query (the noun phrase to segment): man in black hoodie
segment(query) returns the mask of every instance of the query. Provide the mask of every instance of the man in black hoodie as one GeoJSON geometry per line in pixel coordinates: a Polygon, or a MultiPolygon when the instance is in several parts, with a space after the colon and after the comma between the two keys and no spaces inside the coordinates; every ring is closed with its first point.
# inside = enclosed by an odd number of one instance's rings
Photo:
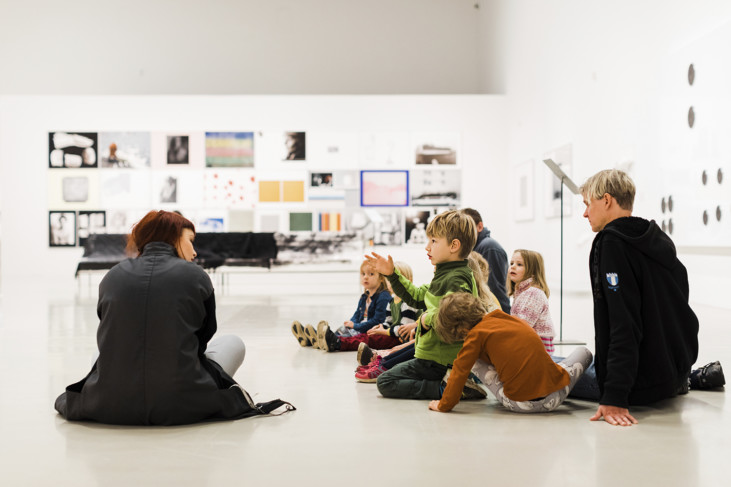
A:
{"type": "Polygon", "coordinates": [[[613,425],[630,425],[638,422],[628,411],[629,405],[642,405],[687,392],[689,374],[698,354],[698,320],[688,304],[689,287],[686,269],[677,257],[674,244],[655,222],[632,216],[635,187],[628,175],[618,170],[604,170],[589,178],[580,189],[587,209],[583,216],[588,219],[593,231],[598,232],[593,242],[589,261],[594,305],[595,347],[595,364],[600,393],[599,408],[591,420],[603,419],[613,425]]]}

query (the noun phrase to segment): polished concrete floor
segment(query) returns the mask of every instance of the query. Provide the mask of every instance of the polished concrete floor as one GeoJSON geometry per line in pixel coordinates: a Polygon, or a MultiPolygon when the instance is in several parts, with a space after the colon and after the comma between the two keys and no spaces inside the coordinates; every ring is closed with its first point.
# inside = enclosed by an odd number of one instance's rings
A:
{"type": "MultiPolygon", "coordinates": [[[[355,353],[328,353],[298,346],[288,329],[292,319],[315,323],[318,319],[343,320],[351,314],[357,298],[353,294],[323,295],[259,296],[233,291],[218,297],[219,332],[240,334],[248,345],[247,358],[235,378],[260,402],[279,397],[296,405],[297,411],[280,416],[180,427],[120,427],[66,422],[53,411],[53,401],[66,385],[86,375],[95,349],[96,316],[94,295],[79,295],[73,280],[66,283],[3,282],[0,305],[0,486],[265,485],[491,485],[708,486],[729,485],[726,462],[731,452],[731,403],[726,403],[726,391],[693,391],[685,397],[648,407],[632,409],[641,424],[626,429],[588,420],[596,408],[592,403],[569,401],[552,414],[529,416],[506,412],[493,399],[461,404],[450,414],[429,412],[426,401],[387,400],[379,396],[374,385],[357,383],[353,380],[355,353]]],[[[727,310],[695,307],[702,323],[700,364],[719,359],[731,369],[731,331],[727,310]]],[[[588,297],[569,296],[564,303],[565,323],[590,320],[588,297]]],[[[577,327],[572,338],[591,339],[577,327]]]]}

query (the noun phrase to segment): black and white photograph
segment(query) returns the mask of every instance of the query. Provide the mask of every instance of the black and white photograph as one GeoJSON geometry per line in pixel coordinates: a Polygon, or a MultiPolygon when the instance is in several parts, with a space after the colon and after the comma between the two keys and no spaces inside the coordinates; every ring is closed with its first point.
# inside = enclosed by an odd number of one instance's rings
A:
{"type": "Polygon", "coordinates": [[[72,211],[49,211],[49,246],[54,247],[72,247],[76,245],[76,213],[72,211]]]}
{"type": "Polygon", "coordinates": [[[405,228],[404,237],[404,243],[408,245],[426,245],[427,239],[426,229],[429,221],[434,213],[434,211],[430,209],[414,209],[408,208],[404,210],[404,224],[405,228]]]}
{"type": "Polygon", "coordinates": [[[106,211],[79,211],[78,214],[77,228],[78,244],[83,247],[91,234],[101,234],[106,233],[106,211]]]}
{"type": "Polygon", "coordinates": [[[411,171],[411,206],[428,206],[432,207],[437,206],[458,207],[461,203],[461,170],[452,168],[443,168],[439,169],[428,169],[411,171]]]}
{"type": "Polygon", "coordinates": [[[87,202],[89,198],[89,178],[84,176],[78,177],[76,176],[62,177],[62,197],[64,202],[71,203],[87,202]]]}
{"type": "Polygon", "coordinates": [[[459,134],[451,133],[425,133],[414,135],[416,150],[415,165],[449,165],[453,166],[457,164],[457,154],[460,138],[459,134]]]}
{"type": "Polygon", "coordinates": [[[99,151],[101,155],[101,168],[131,168],[133,169],[150,167],[151,155],[151,134],[148,132],[100,132],[98,135],[99,147],[99,151]]]}
{"type": "Polygon", "coordinates": [[[98,134],[87,132],[49,132],[49,168],[98,168],[98,134]]]}
{"type": "Polygon", "coordinates": [[[285,132],[283,137],[284,147],[282,160],[287,161],[302,161],[306,159],[306,132],[285,132]]]}
{"type": "Polygon", "coordinates": [[[333,175],[332,171],[327,173],[310,173],[310,187],[333,187],[333,175]]]}
{"type": "Polygon", "coordinates": [[[159,194],[159,198],[161,203],[177,203],[177,193],[178,179],[174,176],[170,175],[163,179],[160,189],[159,194]]]}
{"type": "Polygon", "coordinates": [[[189,136],[185,135],[167,135],[167,165],[185,165],[189,164],[189,136]]]}

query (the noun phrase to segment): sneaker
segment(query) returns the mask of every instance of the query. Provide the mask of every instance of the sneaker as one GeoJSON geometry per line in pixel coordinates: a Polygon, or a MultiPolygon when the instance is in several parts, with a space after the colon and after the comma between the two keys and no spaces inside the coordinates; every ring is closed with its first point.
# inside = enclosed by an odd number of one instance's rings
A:
{"type": "Polygon", "coordinates": [[[725,386],[725,379],[720,361],[715,361],[690,372],[690,389],[708,389],[725,386]]]}
{"type": "Polygon", "coordinates": [[[322,349],[328,352],[336,351],[340,349],[340,340],[332,331],[326,321],[319,321],[317,330],[318,348],[322,349]]]}
{"type": "Polygon", "coordinates": [[[320,348],[318,343],[317,330],[310,324],[309,324],[305,326],[305,334],[308,339],[313,347],[314,348],[320,348]]]}
{"type": "Polygon", "coordinates": [[[363,342],[359,344],[357,352],[357,361],[362,365],[366,365],[370,363],[373,358],[375,354],[373,350],[365,343],[363,342]]]}
{"type": "Polygon", "coordinates": [[[355,370],[355,372],[358,372],[366,370],[374,367],[378,365],[382,362],[382,358],[378,355],[375,355],[371,361],[368,364],[364,365],[359,365],[355,370]]]}
{"type": "Polygon", "coordinates": [[[375,383],[380,375],[386,371],[386,369],[380,364],[362,371],[355,374],[356,381],[367,383],[375,383]]]}
{"type": "Polygon", "coordinates": [[[310,341],[305,333],[305,329],[300,322],[295,320],[292,324],[291,331],[302,347],[312,346],[312,342],[310,341]]]}
{"type": "MultiPolygon", "coordinates": [[[[462,391],[461,400],[479,400],[487,398],[487,394],[482,383],[474,373],[470,372],[470,373],[462,391]]],[[[446,387],[448,379],[453,369],[449,368],[441,382],[440,389],[443,392],[446,387]]]]}

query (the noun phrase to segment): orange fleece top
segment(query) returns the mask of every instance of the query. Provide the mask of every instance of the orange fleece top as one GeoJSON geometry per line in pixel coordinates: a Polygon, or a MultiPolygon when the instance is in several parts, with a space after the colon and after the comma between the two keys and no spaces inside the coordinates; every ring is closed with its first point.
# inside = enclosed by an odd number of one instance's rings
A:
{"type": "Polygon", "coordinates": [[[526,401],[543,397],[568,385],[571,380],[566,370],[554,362],[545,349],[540,337],[528,323],[516,317],[509,315],[498,309],[484,316],[483,320],[470,330],[456,359],[446,387],[439,403],[439,411],[449,411],[459,402],[464,385],[473,366],[478,358],[495,365],[500,381],[504,384],[504,395],[515,401],[526,401]]]}

